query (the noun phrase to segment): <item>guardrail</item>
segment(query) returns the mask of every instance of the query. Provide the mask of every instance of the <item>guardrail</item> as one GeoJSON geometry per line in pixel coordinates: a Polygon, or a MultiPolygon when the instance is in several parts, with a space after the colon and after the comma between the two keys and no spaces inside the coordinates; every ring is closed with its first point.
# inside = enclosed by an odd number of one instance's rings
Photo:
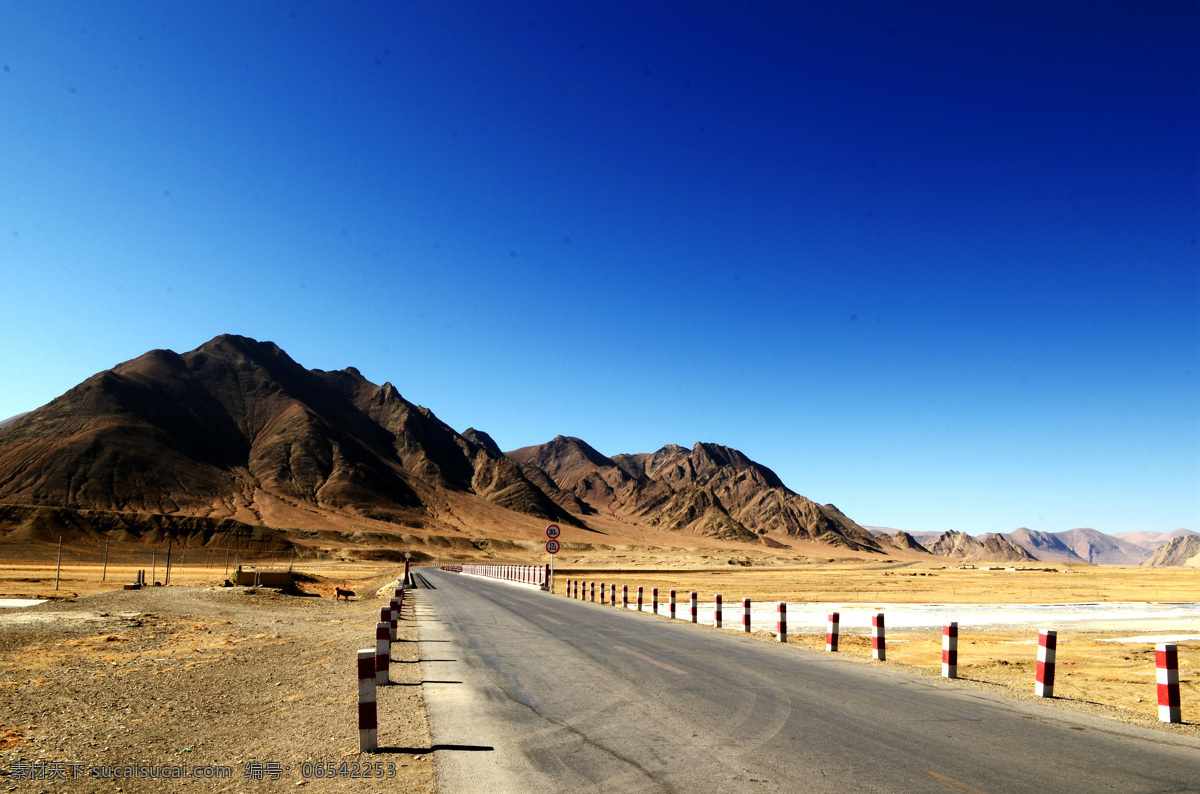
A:
{"type": "Polygon", "coordinates": [[[441,566],[442,570],[536,586],[547,589],[550,575],[549,565],[498,565],[460,564],[462,565],[441,566]]]}

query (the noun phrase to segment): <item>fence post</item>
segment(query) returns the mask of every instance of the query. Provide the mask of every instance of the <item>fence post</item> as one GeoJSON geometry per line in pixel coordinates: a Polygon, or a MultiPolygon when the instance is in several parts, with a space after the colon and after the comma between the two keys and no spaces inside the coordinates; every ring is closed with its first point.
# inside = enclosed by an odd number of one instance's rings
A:
{"type": "Polygon", "coordinates": [[[358,707],[359,753],[374,753],[377,749],[377,710],[375,677],[376,653],[374,649],[359,649],[357,653],[357,665],[359,698],[358,707]]]}
{"type": "Polygon", "coordinates": [[[786,602],[781,601],[777,603],[777,641],[781,643],[787,643],[786,609],[786,602]]]}
{"type": "Polygon", "coordinates": [[[383,685],[389,683],[390,628],[387,622],[379,621],[376,625],[376,685],[383,685]]]}
{"type": "Polygon", "coordinates": [[[692,624],[698,623],[698,595],[696,591],[690,591],[690,614],[692,624]]]}
{"type": "Polygon", "coordinates": [[[827,619],[827,635],[826,652],[838,652],[839,624],[840,617],[839,612],[833,612],[828,614],[827,619]]]}
{"type": "Polygon", "coordinates": [[[1162,722],[1173,723],[1182,723],[1181,712],[1177,644],[1157,644],[1155,653],[1159,717],[1162,722]]]}
{"type": "Polygon", "coordinates": [[[669,610],[671,619],[676,619],[676,590],[672,588],[669,592],[669,610]]]}
{"type": "Polygon", "coordinates": [[[718,593],[714,595],[714,626],[717,628],[722,628],[722,595],[718,593]]]}
{"type": "Polygon", "coordinates": [[[877,613],[872,619],[872,658],[881,661],[886,661],[885,625],[884,622],[884,613],[877,613]]]}
{"type": "Polygon", "coordinates": [[[1053,691],[1056,650],[1056,630],[1042,630],[1039,635],[1035,693],[1038,697],[1053,697],[1053,691]]]}
{"type": "Polygon", "coordinates": [[[951,679],[957,679],[958,622],[951,622],[943,626],[942,665],[942,676],[951,679]]]}

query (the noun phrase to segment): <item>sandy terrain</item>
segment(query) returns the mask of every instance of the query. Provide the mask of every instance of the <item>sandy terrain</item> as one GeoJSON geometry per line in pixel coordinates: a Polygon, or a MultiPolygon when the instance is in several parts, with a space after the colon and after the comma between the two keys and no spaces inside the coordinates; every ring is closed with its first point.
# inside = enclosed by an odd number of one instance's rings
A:
{"type": "MultiPolygon", "coordinates": [[[[20,791],[158,791],[164,781],[88,779],[101,769],[126,766],[228,766],[233,776],[223,780],[174,780],[206,790],[292,790],[307,783],[329,791],[362,791],[366,782],[345,777],[318,779],[309,764],[352,764],[361,760],[383,763],[380,772],[397,776],[388,786],[409,792],[434,791],[432,757],[421,697],[413,603],[407,603],[390,679],[400,684],[379,689],[380,745],[386,752],[362,758],[357,753],[355,650],[374,646],[374,624],[394,582],[394,568],[332,570],[301,586],[309,595],[286,595],[264,589],[174,585],[204,578],[198,571],[173,576],[173,586],[92,594],[24,609],[0,611],[0,773],[12,786],[20,765],[58,762],[67,776],[76,770],[84,776],[70,781],[20,781],[20,791]],[[349,603],[332,599],[334,585],[351,585],[362,598],[349,603]],[[266,778],[248,781],[247,770],[266,778]]],[[[53,589],[53,572],[24,569],[0,571],[0,592],[11,595],[53,589]]],[[[98,569],[64,575],[63,585],[88,594],[100,588],[98,569]]]]}

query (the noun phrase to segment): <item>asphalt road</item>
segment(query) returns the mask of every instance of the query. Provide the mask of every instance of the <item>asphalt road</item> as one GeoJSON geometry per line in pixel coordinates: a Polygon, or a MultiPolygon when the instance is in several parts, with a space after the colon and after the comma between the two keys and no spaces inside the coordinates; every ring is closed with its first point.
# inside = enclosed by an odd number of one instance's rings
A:
{"type": "Polygon", "coordinates": [[[425,695],[441,792],[632,791],[726,792],[871,791],[1095,792],[1200,791],[1200,741],[1027,702],[1006,699],[964,687],[739,636],[434,569],[418,569],[430,586],[415,592],[425,695]]]}

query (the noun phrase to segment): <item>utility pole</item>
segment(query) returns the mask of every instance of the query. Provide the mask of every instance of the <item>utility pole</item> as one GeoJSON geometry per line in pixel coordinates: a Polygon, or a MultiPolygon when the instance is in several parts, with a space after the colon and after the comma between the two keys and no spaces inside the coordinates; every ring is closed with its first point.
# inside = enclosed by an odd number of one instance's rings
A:
{"type": "Polygon", "coordinates": [[[106,536],[106,542],[102,573],[102,582],[106,581],[106,573],[108,556],[111,539],[111,535],[106,536]]]}

